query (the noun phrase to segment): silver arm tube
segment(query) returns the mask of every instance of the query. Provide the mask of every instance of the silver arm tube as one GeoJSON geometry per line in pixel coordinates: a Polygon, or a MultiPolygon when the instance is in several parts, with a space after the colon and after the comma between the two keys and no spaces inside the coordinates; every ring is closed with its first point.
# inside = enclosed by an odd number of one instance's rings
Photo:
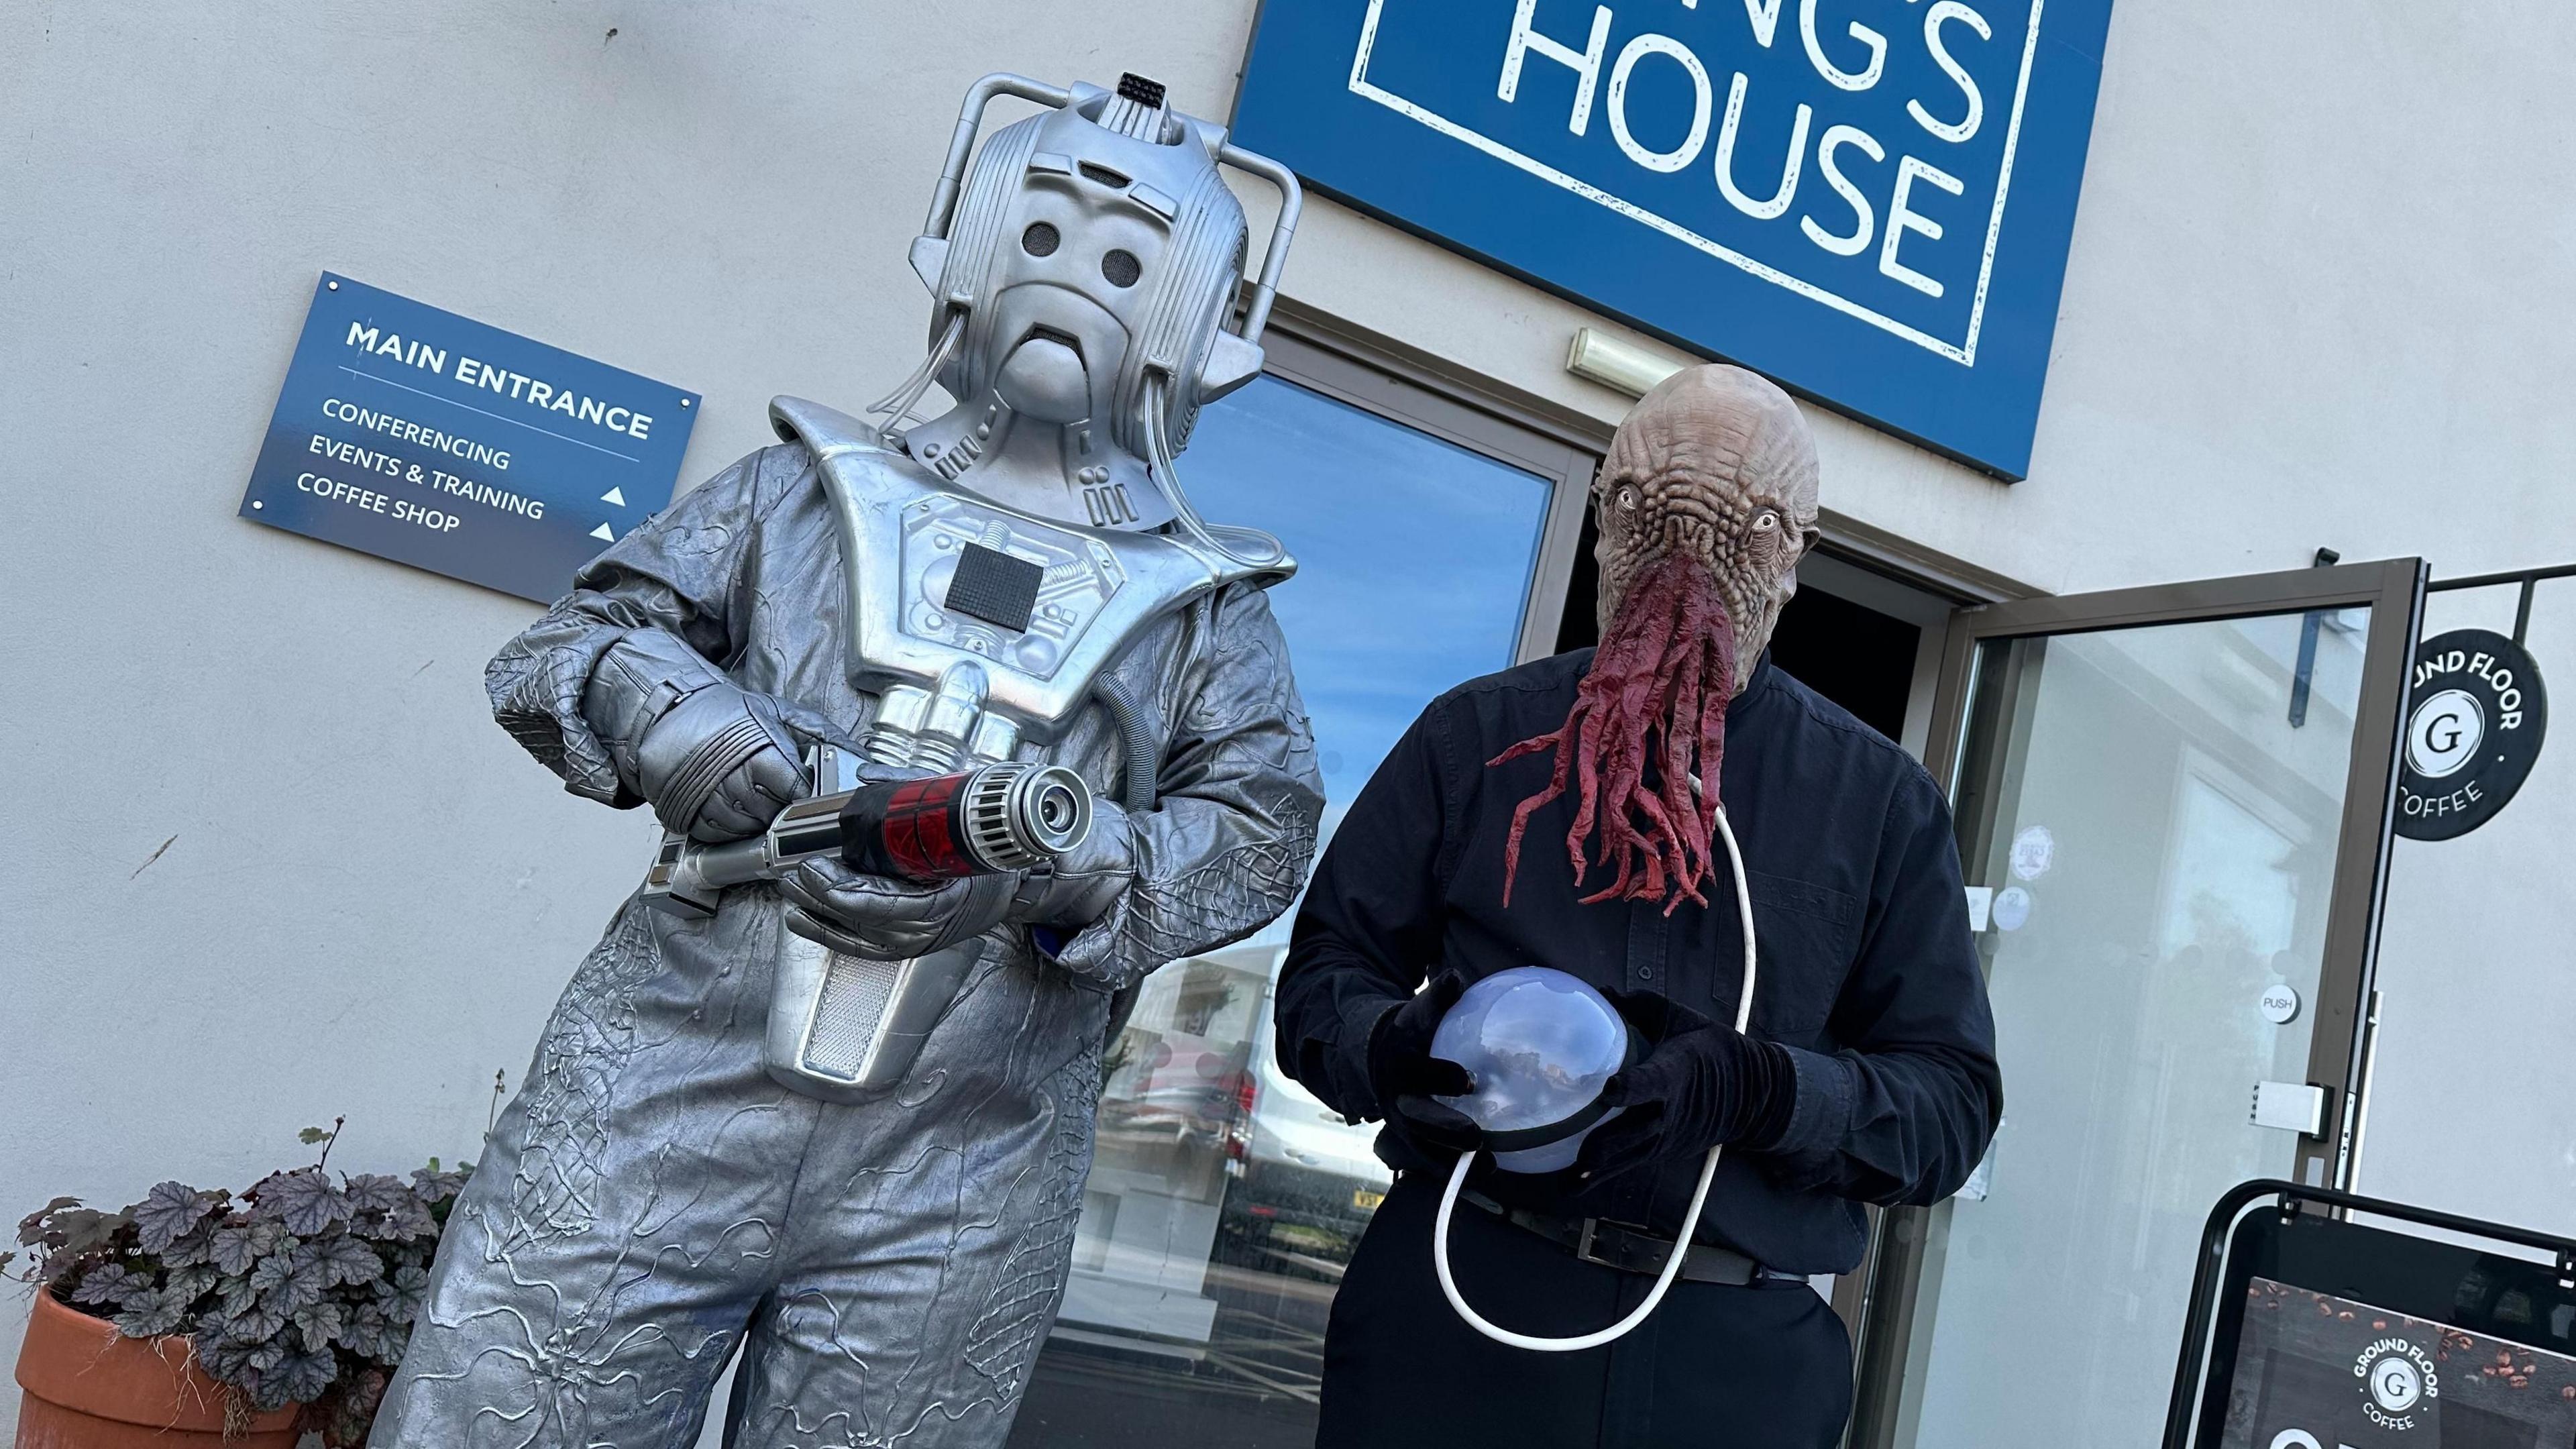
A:
{"type": "Polygon", "coordinates": [[[978,80],[966,96],[925,224],[925,235],[946,239],[964,175],[985,108],[996,94],[1007,94],[1059,109],[1071,101],[1070,91],[1011,73],[992,73],[978,80]]]}
{"type": "Polygon", "coordinates": [[[1293,172],[1280,162],[1228,143],[1220,151],[1218,160],[1268,181],[1280,192],[1280,207],[1251,302],[1247,310],[1241,335],[1246,341],[1257,344],[1264,331],[1275,301],[1286,258],[1302,210],[1302,188],[1293,172]]]}
{"type": "Polygon", "coordinates": [[[1160,760],[1158,744],[1139,702],[1125,684],[1112,674],[1103,671],[1092,690],[1111,717],[1119,733],[1122,749],[1122,771],[1121,806],[1130,813],[1142,813],[1154,808],[1160,760]]]}

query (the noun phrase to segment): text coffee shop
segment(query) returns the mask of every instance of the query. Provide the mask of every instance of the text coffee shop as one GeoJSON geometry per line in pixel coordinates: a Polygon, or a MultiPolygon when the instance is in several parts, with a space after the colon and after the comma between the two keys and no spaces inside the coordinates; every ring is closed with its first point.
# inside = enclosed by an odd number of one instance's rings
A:
{"type": "MultiPolygon", "coordinates": [[[[1459,682],[1596,642],[1593,483],[1620,418],[1678,368],[1719,359],[1785,388],[1815,431],[1823,513],[1769,658],[1919,761],[1948,800],[2005,1083],[2003,1123],[1966,1186],[1938,1204],[1872,1206],[1866,1257],[1813,1283],[1851,1338],[1854,1449],[2576,1443],[2576,1128],[2564,1066],[2576,1013],[2561,846],[2576,819],[2569,751],[2547,749],[2547,677],[2576,646],[2576,517],[2561,499],[2575,258],[2526,243],[2569,222],[2524,183],[2557,152],[2516,119],[2560,89],[2544,70],[2500,69],[2469,21],[2080,0],[1088,0],[1066,7],[456,5],[454,18],[200,8],[157,3],[0,20],[0,116],[23,142],[0,306],[24,374],[0,410],[19,459],[0,556],[39,621],[5,647],[27,689],[0,731],[27,784],[122,781],[63,801],[9,916],[11,996],[0,1196],[112,1206],[173,1180],[234,1191],[325,1150],[333,1176],[473,1161],[511,1112],[550,1113],[572,1143],[609,1083],[547,1074],[647,1033],[648,980],[564,981],[650,869],[671,890],[660,824],[558,791],[491,719],[483,665],[607,550],[750,452],[826,426],[780,396],[896,428],[949,414],[939,291],[987,202],[969,167],[1010,123],[1066,106],[1109,128],[1182,116],[1249,217],[1238,295],[1177,467],[1199,537],[1275,536],[1295,571],[1269,588],[1323,780],[1322,840],[1425,706],[1459,682]],[[140,410],[151,446],[99,448],[140,410]]],[[[1024,1446],[1314,1443],[1327,1321],[1354,1246],[1394,1181],[1373,1139],[1284,1072],[1271,1043],[1292,915],[1145,975],[1111,1030],[1060,1304],[1009,1373],[1024,1446]]],[[[1009,557],[997,532],[925,493],[919,531],[1042,626],[1078,560],[1009,557]]],[[[1861,939],[1866,903],[1748,862],[1752,920],[1861,939]]],[[[1196,202],[1159,176],[1050,157],[1042,140],[1024,167],[1117,191],[1123,224],[1167,226],[1196,202]]],[[[610,1393],[625,1346],[530,1331],[529,1374],[610,1393]]],[[[1106,465],[1077,474],[1104,535],[1156,505],[1106,465]]],[[[571,1213],[623,1146],[593,1141],[532,1193],[571,1213]]],[[[535,1390],[477,1430],[512,1444],[554,1408],[535,1390]]],[[[803,607],[768,580],[732,581],[767,619],[803,607]]],[[[905,1442],[855,1408],[831,1443],[905,1442]]]]}

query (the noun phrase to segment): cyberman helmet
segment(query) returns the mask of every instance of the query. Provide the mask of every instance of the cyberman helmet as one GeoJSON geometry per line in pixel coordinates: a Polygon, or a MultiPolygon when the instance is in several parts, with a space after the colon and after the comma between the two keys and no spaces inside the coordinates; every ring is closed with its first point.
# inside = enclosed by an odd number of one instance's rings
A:
{"type": "Polygon", "coordinates": [[[912,266],[934,295],[929,354],[921,369],[874,410],[893,414],[888,439],[942,477],[1019,507],[1100,527],[1150,528],[1174,521],[1200,541],[1252,564],[1277,545],[1249,531],[1208,528],[1193,511],[1171,470],[1202,406],[1259,374],[1263,333],[1300,208],[1300,188],[1284,166],[1229,144],[1223,127],[1169,110],[1161,84],[1127,74],[1114,93],[1079,83],[1067,91],[1012,75],[992,75],[969,92],[912,266]],[[1277,187],[1282,201],[1240,333],[1224,329],[1246,272],[1246,214],[1219,174],[1220,163],[1257,175],[1277,187]],[[984,110],[995,95],[1023,97],[1054,109],[1001,128],[975,150],[984,110]],[[958,403],[948,413],[902,432],[903,420],[934,378],[958,403]]]}

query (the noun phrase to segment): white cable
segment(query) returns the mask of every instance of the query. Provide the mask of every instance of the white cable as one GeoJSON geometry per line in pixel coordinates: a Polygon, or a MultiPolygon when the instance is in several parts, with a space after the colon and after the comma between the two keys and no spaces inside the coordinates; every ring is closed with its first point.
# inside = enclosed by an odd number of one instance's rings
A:
{"type": "MultiPolygon", "coordinates": [[[[1610,1343],[1636,1328],[1653,1313],[1682,1269],[1723,1149],[1712,1145],[1703,1164],[1674,1246],[1648,1295],[1633,1311],[1612,1325],[1585,1335],[1555,1338],[1519,1334],[1490,1323],[1467,1304],[1455,1282],[1448,1255],[1448,1236],[1456,1202],[1475,1156],[1462,1153],[1444,1191],[1435,1220],[1434,1253],[1436,1275],[1451,1306],[1467,1324],[1494,1341],[1523,1349],[1548,1352],[1580,1351],[1610,1343]]],[[[1742,979],[1734,1026],[1739,1034],[1747,1029],[1755,986],[1757,958],[1752,911],[1742,857],[1722,805],[1715,811],[1715,822],[1730,863],[1744,949],[1742,979]]]]}

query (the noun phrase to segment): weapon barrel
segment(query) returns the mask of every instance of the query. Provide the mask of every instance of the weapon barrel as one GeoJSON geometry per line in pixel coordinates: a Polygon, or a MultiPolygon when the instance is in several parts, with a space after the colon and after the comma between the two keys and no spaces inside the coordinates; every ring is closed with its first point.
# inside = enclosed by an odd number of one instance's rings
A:
{"type": "Polygon", "coordinates": [[[838,813],[844,861],[857,871],[922,880],[937,880],[1020,869],[1050,862],[1081,843],[1089,831],[1094,801],[1087,783],[1069,768],[1010,762],[928,779],[866,785],[852,792],[838,813]]]}

